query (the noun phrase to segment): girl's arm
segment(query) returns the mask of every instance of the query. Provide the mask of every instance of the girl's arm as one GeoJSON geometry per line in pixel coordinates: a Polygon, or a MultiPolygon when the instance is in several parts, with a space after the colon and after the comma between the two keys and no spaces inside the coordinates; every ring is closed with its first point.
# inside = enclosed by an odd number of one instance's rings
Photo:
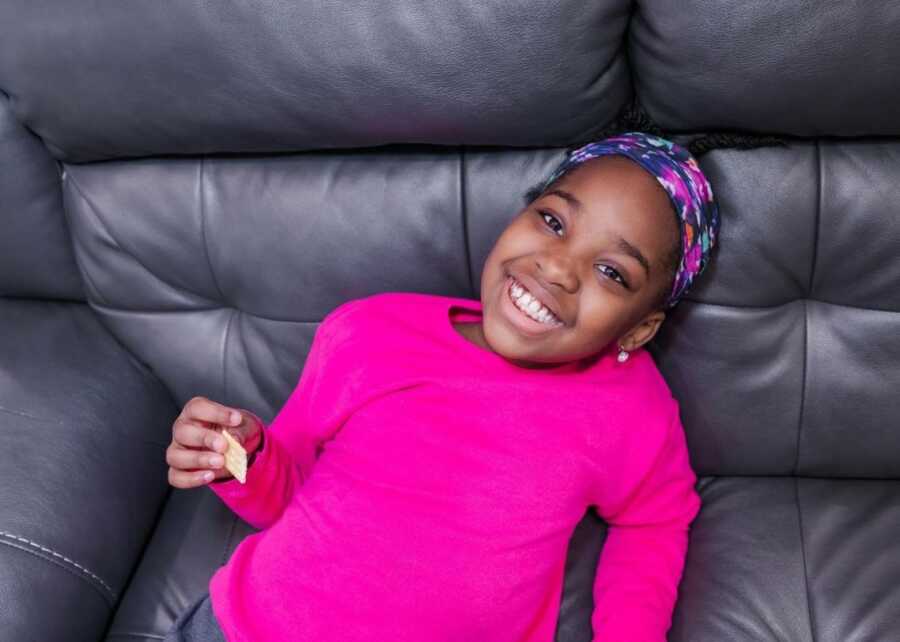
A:
{"type": "Polygon", "coordinates": [[[591,618],[595,642],[665,642],[671,623],[687,551],[689,526],[700,509],[701,501],[695,489],[696,476],[690,465],[683,429],[677,411],[650,465],[631,491],[625,504],[613,514],[600,514],[608,525],[607,537],[601,552],[593,588],[594,608],[591,618]]]}
{"type": "Polygon", "coordinates": [[[341,394],[339,370],[343,365],[332,340],[336,324],[354,302],[350,301],[339,306],[326,316],[317,329],[299,380],[293,391],[270,425],[263,424],[263,441],[247,471],[245,485],[233,479],[208,485],[239,517],[257,529],[267,528],[279,518],[299,487],[308,477],[316,461],[321,444],[331,438],[339,429],[349,411],[347,395],[341,394]]]}

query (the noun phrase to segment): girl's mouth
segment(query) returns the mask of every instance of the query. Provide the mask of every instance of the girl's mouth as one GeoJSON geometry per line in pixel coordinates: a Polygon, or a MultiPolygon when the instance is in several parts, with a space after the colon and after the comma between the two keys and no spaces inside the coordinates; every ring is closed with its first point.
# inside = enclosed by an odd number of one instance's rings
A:
{"type": "Polygon", "coordinates": [[[528,291],[511,276],[508,276],[505,282],[501,307],[505,316],[512,325],[524,334],[531,336],[537,336],[545,334],[563,325],[553,314],[528,294],[528,291]]]}

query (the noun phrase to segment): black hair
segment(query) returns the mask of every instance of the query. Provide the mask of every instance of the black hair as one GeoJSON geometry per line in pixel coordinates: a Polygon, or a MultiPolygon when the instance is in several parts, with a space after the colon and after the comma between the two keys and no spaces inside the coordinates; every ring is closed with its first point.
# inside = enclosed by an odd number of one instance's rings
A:
{"type": "MultiPolygon", "coordinates": [[[[588,143],[631,131],[639,131],[665,138],[685,147],[693,156],[698,157],[713,149],[726,148],[748,149],[772,145],[787,146],[790,142],[788,137],[734,133],[730,132],[713,132],[696,136],[677,135],[666,132],[654,122],[644,110],[635,95],[631,100],[609,124],[589,131],[583,140],[575,143],[566,148],[566,155],[588,143]]],[[[665,310],[669,295],[672,289],[675,275],[681,260],[681,235],[679,232],[678,241],[663,258],[663,265],[669,276],[663,281],[669,285],[660,289],[654,300],[652,310],[665,310]]],[[[523,196],[526,208],[543,194],[542,186],[545,178],[527,189],[523,196]]],[[[680,232],[681,223],[673,209],[680,232]]],[[[564,174],[553,181],[555,183],[563,178],[564,174]]]]}

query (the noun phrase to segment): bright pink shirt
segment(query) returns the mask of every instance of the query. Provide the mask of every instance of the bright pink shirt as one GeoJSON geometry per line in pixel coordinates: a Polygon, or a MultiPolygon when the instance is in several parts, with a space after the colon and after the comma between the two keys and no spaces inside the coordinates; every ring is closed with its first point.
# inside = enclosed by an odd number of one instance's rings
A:
{"type": "Polygon", "coordinates": [[[208,486],[241,518],[262,531],[248,536],[209,582],[213,609],[228,642],[340,641],[345,642],[552,642],[555,637],[569,540],[589,505],[609,524],[594,582],[593,640],[600,642],[666,642],[687,550],[689,525],[700,508],[677,403],[648,352],[641,348],[620,364],[613,349],[547,370],[522,368],[462,337],[450,322],[481,320],[481,301],[420,293],[386,292],[342,303],[318,327],[298,384],[265,433],[265,442],[242,485],[235,480],[208,486]]]}

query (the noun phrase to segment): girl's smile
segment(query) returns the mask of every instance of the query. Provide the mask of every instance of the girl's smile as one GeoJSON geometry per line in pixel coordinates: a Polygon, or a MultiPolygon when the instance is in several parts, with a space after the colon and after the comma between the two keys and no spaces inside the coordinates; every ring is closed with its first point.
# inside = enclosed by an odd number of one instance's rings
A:
{"type": "Polygon", "coordinates": [[[523,287],[522,283],[510,275],[505,281],[503,290],[501,294],[502,302],[500,307],[505,317],[514,328],[531,337],[536,337],[555,331],[564,325],[555,312],[557,307],[553,299],[533,285],[532,288],[523,287]]]}

